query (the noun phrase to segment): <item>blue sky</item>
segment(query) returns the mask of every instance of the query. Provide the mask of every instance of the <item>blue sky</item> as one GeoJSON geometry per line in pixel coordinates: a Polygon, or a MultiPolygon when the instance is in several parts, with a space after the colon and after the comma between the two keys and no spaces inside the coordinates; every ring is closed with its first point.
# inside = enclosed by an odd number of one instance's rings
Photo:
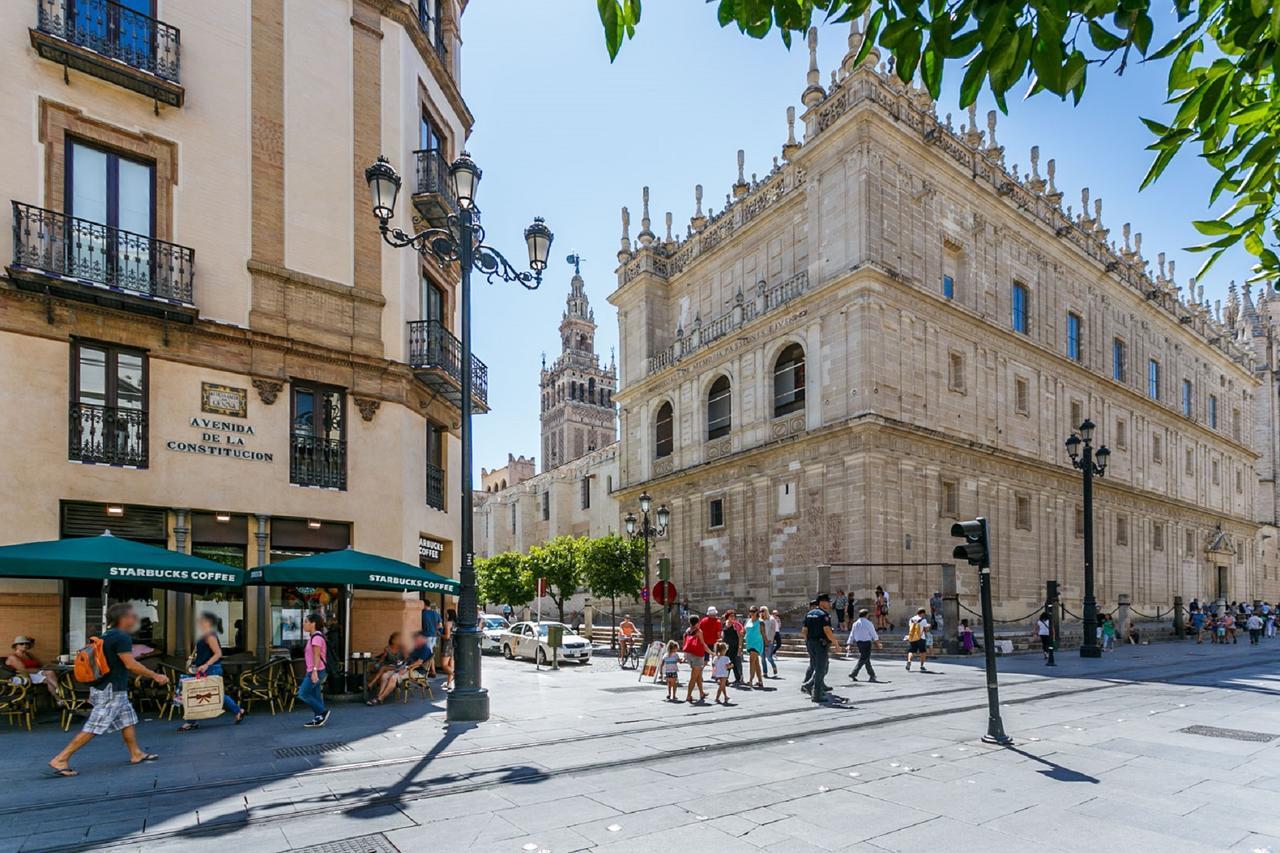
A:
{"type": "MultiPolygon", "coordinates": [[[[703,183],[706,204],[719,210],[736,175],[736,150],[746,150],[746,172],[766,173],[786,136],[785,109],[799,104],[808,58],[802,42],[788,52],[775,34],[760,42],[716,25],[715,6],[689,0],[650,0],[640,30],[610,65],[593,3],[583,0],[535,3],[489,0],[469,4],[463,20],[463,93],[477,120],[467,147],[485,172],[478,198],[490,242],[514,259],[525,257],[521,232],[533,215],[543,215],[555,234],[551,264],[541,289],[530,293],[517,286],[477,284],[474,302],[475,353],[488,364],[491,413],[476,418],[475,469],[503,465],[507,453],[539,454],[538,372],[543,351],[552,359],[558,350],[558,327],[571,272],[564,259],[571,250],[583,254],[583,273],[600,328],[597,347],[606,361],[617,338],[616,315],[605,299],[614,286],[622,204],[631,209],[633,238],[639,229],[641,187],[650,186],[653,229],[657,233],[668,209],[682,234],[692,212],[694,184],[703,183]]],[[[1209,216],[1205,198],[1214,178],[1206,165],[1184,152],[1156,186],[1137,192],[1149,162],[1149,134],[1137,116],[1163,116],[1165,65],[1132,65],[1123,77],[1095,69],[1080,107],[1043,95],[1028,101],[1012,100],[996,131],[1008,161],[1028,170],[1030,145],[1041,145],[1041,163],[1056,158],[1058,187],[1078,211],[1081,186],[1104,199],[1103,221],[1117,239],[1126,220],[1143,233],[1143,252],[1152,262],[1161,250],[1177,261],[1177,279],[1185,285],[1202,260],[1181,248],[1199,242],[1189,220],[1209,216]]],[[[1226,299],[1227,280],[1248,278],[1249,258],[1242,252],[1224,257],[1205,283],[1206,297],[1226,299]]],[[[819,28],[819,62],[824,85],[846,50],[847,24],[819,28]]],[[[948,87],[939,103],[939,113],[953,112],[956,126],[964,119],[954,91],[960,76],[948,66],[948,87]]],[[[980,118],[993,106],[988,95],[979,101],[980,118]]]]}

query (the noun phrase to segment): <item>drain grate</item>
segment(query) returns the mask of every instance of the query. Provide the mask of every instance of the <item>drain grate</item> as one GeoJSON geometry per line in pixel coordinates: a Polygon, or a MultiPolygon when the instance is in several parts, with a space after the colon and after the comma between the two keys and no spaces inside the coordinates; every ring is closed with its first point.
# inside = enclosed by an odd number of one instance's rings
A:
{"type": "Polygon", "coordinates": [[[1203,736],[1262,743],[1270,742],[1280,736],[1280,735],[1244,730],[1229,729],[1203,725],[1194,725],[1178,730],[1179,732],[1203,736]]]}
{"type": "Polygon", "coordinates": [[[399,853],[398,849],[380,833],[324,843],[296,849],[294,853],[399,853]]]}
{"type": "Polygon", "coordinates": [[[352,747],[348,743],[338,742],[330,742],[277,748],[273,751],[276,758],[285,758],[318,755],[332,752],[351,751],[352,747]]]}

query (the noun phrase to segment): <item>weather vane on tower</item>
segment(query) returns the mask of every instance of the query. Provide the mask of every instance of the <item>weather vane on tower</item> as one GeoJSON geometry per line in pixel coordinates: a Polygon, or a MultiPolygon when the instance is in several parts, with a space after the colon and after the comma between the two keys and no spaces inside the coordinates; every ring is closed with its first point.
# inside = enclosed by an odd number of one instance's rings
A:
{"type": "Polygon", "coordinates": [[[566,261],[574,266],[575,270],[575,275],[580,275],[580,264],[583,259],[579,253],[573,252],[566,257],[566,261]]]}

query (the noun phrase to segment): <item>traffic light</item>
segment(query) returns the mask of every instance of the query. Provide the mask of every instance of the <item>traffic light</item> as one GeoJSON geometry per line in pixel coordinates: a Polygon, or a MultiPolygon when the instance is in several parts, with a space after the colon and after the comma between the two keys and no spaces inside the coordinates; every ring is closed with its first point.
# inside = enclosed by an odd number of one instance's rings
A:
{"type": "Polygon", "coordinates": [[[979,517],[973,520],[958,522],[952,525],[951,532],[952,536],[964,539],[966,543],[956,546],[953,552],[953,558],[966,560],[969,564],[985,568],[989,566],[989,556],[986,518],[979,517]]]}

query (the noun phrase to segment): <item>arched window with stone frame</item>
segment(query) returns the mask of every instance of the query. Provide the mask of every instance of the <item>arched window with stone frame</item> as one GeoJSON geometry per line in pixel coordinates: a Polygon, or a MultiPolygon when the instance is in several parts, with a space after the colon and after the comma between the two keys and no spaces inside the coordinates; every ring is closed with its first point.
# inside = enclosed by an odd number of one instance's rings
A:
{"type": "Polygon", "coordinates": [[[674,427],[673,408],[671,402],[665,401],[657,410],[654,427],[654,459],[666,458],[672,455],[674,448],[674,427]]]}
{"type": "Polygon", "coordinates": [[[711,385],[707,394],[707,440],[711,441],[729,435],[732,425],[732,415],[731,384],[728,376],[722,374],[711,385]]]}
{"type": "Polygon", "coordinates": [[[775,361],[773,372],[773,385],[774,417],[779,417],[795,412],[804,410],[805,404],[805,388],[806,378],[804,349],[799,343],[792,343],[783,349],[775,361]]]}

